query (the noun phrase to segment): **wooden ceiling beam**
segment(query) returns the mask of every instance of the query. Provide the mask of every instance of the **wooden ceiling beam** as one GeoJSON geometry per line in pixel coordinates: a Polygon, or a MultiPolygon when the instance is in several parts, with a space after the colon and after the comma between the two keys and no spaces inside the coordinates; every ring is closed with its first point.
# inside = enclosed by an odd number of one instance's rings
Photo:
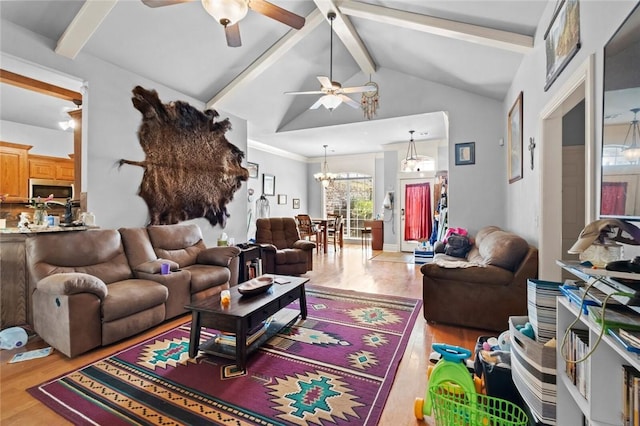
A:
{"type": "Polygon", "coordinates": [[[341,13],[341,7],[339,8],[333,0],[314,0],[314,2],[325,18],[329,22],[327,16],[329,12],[336,12],[336,17],[333,23],[333,29],[335,33],[340,39],[345,46],[364,74],[369,75],[374,74],[377,68],[367,49],[352,24],[348,17],[341,13]]]}
{"type": "Polygon", "coordinates": [[[3,83],[30,90],[43,94],[70,101],[82,103],[82,94],[71,90],[37,80],[24,76],[2,69],[0,69],[0,82],[3,83]]]}
{"type": "MultiPolygon", "coordinates": [[[[351,0],[344,0],[340,5],[340,10],[343,14],[360,18],[371,20],[376,22],[428,33],[496,48],[522,53],[529,52],[533,47],[534,37],[521,34],[450,20],[363,3],[351,0]]],[[[321,0],[315,0],[317,4],[321,0]]]]}
{"type": "Polygon", "coordinates": [[[305,25],[299,30],[292,29],[273,45],[237,76],[226,86],[222,89],[211,99],[207,103],[207,108],[212,108],[218,103],[248,82],[250,82],[271,66],[281,59],[289,50],[310,33],[324,20],[321,13],[316,9],[305,18],[305,25]]]}
{"type": "Polygon", "coordinates": [[[87,0],[67,28],[58,41],[55,51],[58,54],[69,58],[74,59],[116,4],[118,0],[87,0]]]}

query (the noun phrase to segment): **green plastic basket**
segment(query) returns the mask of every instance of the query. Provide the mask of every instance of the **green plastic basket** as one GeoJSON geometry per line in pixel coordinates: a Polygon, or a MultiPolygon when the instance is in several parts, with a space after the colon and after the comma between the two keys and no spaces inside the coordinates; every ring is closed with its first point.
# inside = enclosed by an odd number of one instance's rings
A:
{"type": "Polygon", "coordinates": [[[433,415],[436,426],[526,426],[528,422],[528,417],[522,409],[509,401],[480,394],[474,395],[470,399],[461,392],[453,392],[451,387],[446,385],[428,389],[433,408],[433,415]]]}

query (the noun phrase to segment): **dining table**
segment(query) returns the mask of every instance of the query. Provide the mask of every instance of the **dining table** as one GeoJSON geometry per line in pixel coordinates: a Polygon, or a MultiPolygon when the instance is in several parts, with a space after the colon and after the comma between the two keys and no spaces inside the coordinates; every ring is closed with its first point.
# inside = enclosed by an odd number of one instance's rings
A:
{"type": "Polygon", "coordinates": [[[312,223],[317,226],[321,233],[321,242],[319,242],[323,248],[323,253],[327,253],[328,230],[328,225],[329,219],[312,218],[312,223]]]}

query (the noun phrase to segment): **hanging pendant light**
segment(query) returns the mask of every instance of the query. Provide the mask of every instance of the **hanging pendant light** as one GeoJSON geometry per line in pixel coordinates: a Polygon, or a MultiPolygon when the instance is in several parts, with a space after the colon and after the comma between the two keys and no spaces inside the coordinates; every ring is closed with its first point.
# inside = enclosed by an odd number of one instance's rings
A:
{"type": "Polygon", "coordinates": [[[323,145],[324,149],[324,161],[322,169],[322,172],[314,174],[314,178],[321,183],[324,188],[328,187],[330,183],[331,183],[335,180],[336,176],[335,174],[329,172],[328,166],[326,158],[326,150],[329,145],[323,145]]]}
{"type": "Polygon", "coordinates": [[[634,117],[630,124],[630,126],[624,141],[625,148],[622,151],[622,152],[626,160],[634,161],[640,159],[640,130],[638,122],[637,113],[640,112],[640,108],[634,108],[629,111],[634,112],[634,117]],[[627,146],[627,141],[629,137],[629,133],[631,133],[631,142],[629,146],[627,146]]]}
{"type": "Polygon", "coordinates": [[[410,130],[410,140],[405,158],[402,162],[401,169],[404,172],[411,172],[416,171],[416,167],[419,165],[419,160],[414,140],[413,138],[414,130],[410,130]]]}

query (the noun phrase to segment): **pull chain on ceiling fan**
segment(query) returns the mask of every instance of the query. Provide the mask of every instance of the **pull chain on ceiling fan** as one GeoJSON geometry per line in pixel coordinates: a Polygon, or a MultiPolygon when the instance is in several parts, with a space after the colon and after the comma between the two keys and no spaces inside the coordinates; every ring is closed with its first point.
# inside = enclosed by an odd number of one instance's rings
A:
{"type": "Polygon", "coordinates": [[[343,88],[339,82],[333,80],[332,70],[333,64],[333,22],[336,17],[335,12],[329,12],[327,17],[330,21],[330,68],[329,77],[323,76],[316,76],[322,87],[320,90],[299,92],[285,92],[285,94],[295,95],[306,94],[324,94],[309,109],[317,109],[322,105],[331,112],[343,102],[354,108],[360,108],[360,104],[344,94],[349,93],[360,93],[377,91],[377,87],[370,85],[343,88]]]}
{"type": "MultiPolygon", "coordinates": [[[[305,18],[281,8],[265,0],[201,0],[204,9],[222,25],[224,26],[227,43],[229,47],[237,47],[241,46],[241,41],[238,22],[244,18],[250,9],[261,14],[297,29],[301,29],[305,23],[305,18]]],[[[146,6],[154,8],[189,2],[194,0],[141,0],[146,6]]]]}

